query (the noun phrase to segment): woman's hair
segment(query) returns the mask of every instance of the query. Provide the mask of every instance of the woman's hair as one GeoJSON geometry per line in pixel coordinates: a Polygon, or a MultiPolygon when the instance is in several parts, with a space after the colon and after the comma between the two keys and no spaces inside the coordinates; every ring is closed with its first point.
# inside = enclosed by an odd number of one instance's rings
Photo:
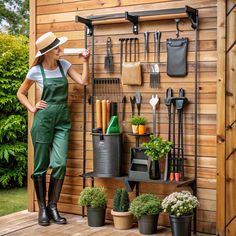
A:
{"type": "Polygon", "coordinates": [[[32,68],[33,66],[40,65],[43,61],[44,59],[44,55],[43,55],[41,56],[40,56],[36,58],[35,59],[30,68],[32,68]]]}

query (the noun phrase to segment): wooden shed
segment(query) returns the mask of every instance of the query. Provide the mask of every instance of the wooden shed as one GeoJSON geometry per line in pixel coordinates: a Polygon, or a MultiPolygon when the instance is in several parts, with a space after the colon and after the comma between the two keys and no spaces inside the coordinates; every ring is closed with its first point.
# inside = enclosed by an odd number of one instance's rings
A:
{"type": "MultiPolygon", "coordinates": [[[[196,231],[221,235],[236,235],[236,174],[235,170],[236,162],[236,108],[236,80],[236,6],[235,0],[123,0],[30,0],[30,62],[34,59],[36,38],[48,31],[54,32],[58,37],[67,36],[70,40],[62,47],[71,48],[83,48],[86,44],[94,54],[90,61],[91,76],[92,80],[106,78],[120,78],[120,38],[138,37],[139,43],[143,84],[132,86],[119,84],[119,91],[113,92],[118,102],[118,112],[124,141],[122,152],[124,170],[127,174],[130,163],[130,148],[135,146],[135,138],[129,135],[131,131],[130,118],[132,117],[130,99],[138,90],[142,95],[141,115],[147,117],[147,127],[149,131],[153,132],[152,108],[149,103],[151,96],[156,94],[160,97],[160,102],[157,108],[157,134],[167,139],[168,133],[168,126],[167,109],[165,105],[166,88],[171,87],[176,95],[180,88],[184,89],[189,102],[184,112],[184,132],[185,176],[190,179],[195,179],[189,184],[181,185],[140,181],[138,185],[140,193],[155,193],[162,198],[171,192],[182,189],[195,190],[201,206],[197,209],[196,231]],[[180,37],[186,37],[189,41],[187,59],[188,75],[177,78],[167,76],[167,58],[166,39],[175,38],[176,28],[175,19],[179,19],[180,37]],[[154,43],[153,35],[154,31],[161,31],[160,58],[160,86],[156,88],[150,87],[150,71],[148,65],[154,62],[154,43]],[[114,72],[108,74],[104,70],[104,58],[106,54],[106,42],[109,35],[112,40],[113,48],[114,72]],[[198,22],[197,29],[191,26],[197,19],[191,21],[184,11],[187,6],[198,11],[198,22]],[[149,32],[149,48],[148,59],[145,59],[144,38],[144,32],[149,32]],[[128,97],[125,106],[125,120],[121,122],[122,100],[124,96],[128,97]],[[87,35],[90,22],[92,24],[93,36],[87,35]],[[134,35],[135,19],[137,19],[138,33],[134,35]],[[81,23],[77,16],[90,21],[81,23]],[[144,12],[154,13],[145,16],[144,12]]],[[[114,192],[117,187],[124,187],[124,178],[85,178],[80,175],[93,171],[93,148],[91,131],[93,127],[94,111],[94,81],[87,87],[76,85],[69,77],[70,107],[72,126],[70,137],[66,176],[59,204],[60,210],[67,213],[82,214],[82,209],[78,204],[78,197],[83,187],[93,185],[106,187],[109,199],[108,210],[112,205],[112,200],[114,192]]],[[[28,185],[28,211],[38,210],[34,195],[33,184],[29,178],[28,185]]],[[[33,151],[31,141],[29,137],[28,166],[29,177],[33,170],[33,151]]],[[[82,66],[78,56],[62,56],[71,62],[77,71],[81,71],[82,66]]],[[[29,93],[29,100],[34,104],[38,97],[38,91],[35,86],[29,93]]],[[[159,221],[159,225],[168,225],[168,217],[162,214],[159,221]]],[[[29,113],[29,130],[32,124],[33,117],[29,113]]],[[[109,209],[106,218],[111,218],[109,209]]],[[[146,136],[139,141],[146,140],[146,136]]],[[[106,96],[102,93],[97,96],[106,96]]],[[[132,192],[131,197],[136,195],[132,192]]]]}

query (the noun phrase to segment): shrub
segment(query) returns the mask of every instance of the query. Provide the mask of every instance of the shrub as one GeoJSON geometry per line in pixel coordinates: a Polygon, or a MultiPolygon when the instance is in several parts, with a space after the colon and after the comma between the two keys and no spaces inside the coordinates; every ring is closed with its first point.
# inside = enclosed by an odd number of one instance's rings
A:
{"type": "Polygon", "coordinates": [[[130,203],[128,192],[124,189],[117,189],[114,196],[113,203],[113,211],[120,212],[128,212],[130,203]]]}
{"type": "Polygon", "coordinates": [[[162,205],[164,212],[167,212],[172,215],[179,216],[185,216],[193,214],[193,210],[199,205],[199,203],[196,197],[192,195],[189,191],[184,191],[180,192],[175,192],[171,194],[164,199],[162,203],[162,205]]]}
{"type": "Polygon", "coordinates": [[[80,194],[79,203],[81,206],[85,206],[95,208],[105,208],[107,203],[107,198],[105,193],[105,189],[101,187],[85,187],[80,194]]]}
{"type": "Polygon", "coordinates": [[[27,74],[28,68],[28,41],[26,37],[18,36],[19,37],[4,34],[0,34],[0,111],[1,109],[0,118],[0,186],[9,187],[20,185],[21,186],[26,182],[27,168],[27,110],[17,101],[16,92],[27,74]]]}
{"type": "Polygon", "coordinates": [[[131,202],[130,207],[130,212],[135,216],[138,218],[145,215],[154,215],[159,214],[162,210],[161,204],[161,200],[159,198],[152,194],[141,194],[141,195],[137,197],[131,202]]]}

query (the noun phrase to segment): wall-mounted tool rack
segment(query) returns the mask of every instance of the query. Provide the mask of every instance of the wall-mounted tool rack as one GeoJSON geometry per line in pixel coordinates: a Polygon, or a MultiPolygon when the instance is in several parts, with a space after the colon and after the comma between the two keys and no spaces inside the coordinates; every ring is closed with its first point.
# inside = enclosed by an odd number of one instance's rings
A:
{"type": "MultiPolygon", "coordinates": [[[[197,122],[198,108],[197,104],[198,98],[198,54],[197,56],[198,48],[198,29],[199,23],[198,10],[190,7],[186,6],[182,8],[165,9],[161,10],[142,11],[134,12],[129,12],[114,14],[91,16],[85,18],[78,16],[75,17],[75,21],[79,23],[83,23],[85,26],[85,47],[87,47],[87,36],[91,37],[92,56],[91,61],[91,77],[92,87],[91,91],[92,95],[91,97],[92,121],[92,130],[95,126],[94,107],[94,97],[95,79],[94,74],[95,70],[94,65],[94,27],[100,25],[108,24],[112,24],[130,22],[133,24],[133,33],[138,35],[138,26],[139,22],[144,21],[149,21],[164,20],[188,18],[190,20],[192,29],[195,31],[195,41],[194,50],[195,54],[194,61],[194,177],[181,181],[177,182],[173,181],[153,180],[147,180],[141,182],[149,182],[163,184],[173,184],[178,187],[187,186],[191,187],[194,195],[196,195],[197,177],[197,155],[198,157],[197,146],[198,142],[197,139],[198,135],[197,131],[197,127],[198,121],[197,122]]],[[[94,178],[97,176],[93,172],[85,173],[86,169],[86,114],[84,114],[84,118],[83,153],[83,189],[85,186],[85,178],[92,178],[92,185],[94,185],[94,178]]],[[[116,179],[122,179],[128,189],[133,190],[136,185],[136,192],[138,195],[139,184],[140,180],[130,179],[126,176],[127,177],[116,177],[116,179]]],[[[86,85],[84,91],[84,113],[86,113],[86,85]]],[[[196,209],[194,215],[194,233],[196,233],[196,209]]],[[[83,210],[83,217],[84,215],[84,208],[83,210]]]]}

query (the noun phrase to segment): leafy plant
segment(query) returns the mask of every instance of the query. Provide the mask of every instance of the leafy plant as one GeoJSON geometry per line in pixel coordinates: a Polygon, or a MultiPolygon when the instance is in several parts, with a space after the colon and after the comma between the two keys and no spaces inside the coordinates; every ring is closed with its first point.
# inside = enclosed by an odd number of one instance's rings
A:
{"type": "Polygon", "coordinates": [[[0,31],[5,31],[11,34],[17,35],[22,34],[26,36],[28,36],[29,32],[29,0],[0,0],[0,31]]]}
{"type": "Polygon", "coordinates": [[[135,115],[131,118],[131,125],[145,125],[146,123],[146,118],[141,116],[135,115]]]}
{"type": "Polygon", "coordinates": [[[25,77],[28,70],[28,38],[21,36],[17,37],[15,36],[0,34],[0,111],[1,109],[0,116],[0,186],[5,187],[10,187],[19,185],[21,186],[26,183],[27,167],[27,111],[20,103],[17,99],[16,94],[18,89],[25,77]]]}
{"type": "Polygon", "coordinates": [[[189,191],[184,191],[180,192],[175,192],[171,194],[164,199],[162,203],[162,207],[164,211],[172,215],[178,216],[185,216],[193,214],[193,211],[199,204],[197,197],[193,196],[189,191]]]}
{"type": "Polygon", "coordinates": [[[117,189],[114,196],[113,203],[113,211],[120,212],[128,212],[130,203],[128,192],[124,189],[117,189]]]}
{"type": "Polygon", "coordinates": [[[152,194],[141,194],[141,195],[137,197],[131,202],[130,207],[130,212],[135,216],[138,218],[145,215],[154,215],[159,214],[162,210],[161,204],[161,200],[159,198],[152,194]]]}
{"type": "Polygon", "coordinates": [[[80,194],[79,203],[81,206],[85,206],[95,208],[105,208],[107,203],[107,198],[105,193],[105,189],[102,187],[87,187],[83,189],[80,194]]]}
{"type": "Polygon", "coordinates": [[[171,151],[173,143],[170,141],[165,140],[160,137],[157,137],[153,135],[150,135],[150,140],[151,141],[142,143],[142,147],[146,149],[145,150],[144,153],[153,160],[159,160],[165,157],[165,155],[171,151]]]}

